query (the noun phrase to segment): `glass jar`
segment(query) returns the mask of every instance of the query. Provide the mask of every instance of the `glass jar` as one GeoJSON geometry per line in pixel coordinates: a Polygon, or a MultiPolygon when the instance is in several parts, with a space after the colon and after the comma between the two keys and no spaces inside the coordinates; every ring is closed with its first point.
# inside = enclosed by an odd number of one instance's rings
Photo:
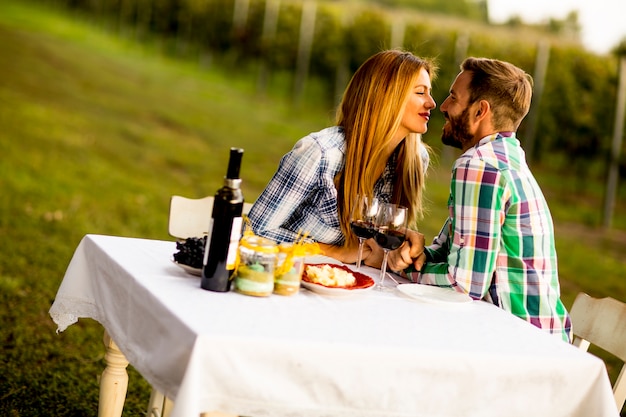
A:
{"type": "Polygon", "coordinates": [[[278,249],[276,243],[268,239],[256,236],[247,236],[242,239],[239,245],[239,261],[235,275],[235,290],[240,293],[253,296],[268,296],[272,294],[274,287],[274,274],[278,249]]]}
{"type": "Polygon", "coordinates": [[[279,252],[277,258],[277,265],[275,273],[274,289],[274,293],[281,295],[291,295],[295,294],[299,291],[301,279],[304,268],[304,258],[298,255],[297,251],[292,244],[283,243],[279,245],[279,252]]]}

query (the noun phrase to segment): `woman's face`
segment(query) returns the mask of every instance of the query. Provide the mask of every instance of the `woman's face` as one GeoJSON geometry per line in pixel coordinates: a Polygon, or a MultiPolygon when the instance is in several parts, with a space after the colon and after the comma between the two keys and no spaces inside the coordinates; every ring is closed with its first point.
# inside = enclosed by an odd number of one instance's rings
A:
{"type": "Polygon", "coordinates": [[[411,91],[401,122],[397,137],[405,138],[408,133],[418,133],[422,134],[426,132],[431,110],[436,109],[436,104],[431,94],[432,91],[430,78],[428,72],[422,68],[416,81],[411,91]]]}

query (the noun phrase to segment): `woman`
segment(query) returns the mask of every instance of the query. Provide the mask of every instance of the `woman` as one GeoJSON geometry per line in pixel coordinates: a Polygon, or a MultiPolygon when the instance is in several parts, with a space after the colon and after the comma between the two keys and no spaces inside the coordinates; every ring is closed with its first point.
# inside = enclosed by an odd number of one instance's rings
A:
{"type": "MultiPolygon", "coordinates": [[[[292,150],[283,157],[277,171],[250,211],[249,216],[254,233],[279,242],[294,241],[300,232],[308,233],[309,238],[319,243],[325,254],[346,263],[355,262],[357,254],[357,238],[349,228],[351,210],[358,194],[378,197],[381,201],[397,203],[409,207],[409,224],[414,224],[422,212],[422,193],[425,173],[429,160],[428,148],[421,142],[421,134],[426,133],[430,112],[437,106],[431,95],[431,79],[435,78],[436,68],[434,63],[417,57],[409,52],[386,50],[374,55],[361,65],[348,84],[336,114],[336,125],[308,135],[297,142],[292,150]]],[[[363,258],[370,265],[367,258],[371,251],[366,248],[363,258]]]]}

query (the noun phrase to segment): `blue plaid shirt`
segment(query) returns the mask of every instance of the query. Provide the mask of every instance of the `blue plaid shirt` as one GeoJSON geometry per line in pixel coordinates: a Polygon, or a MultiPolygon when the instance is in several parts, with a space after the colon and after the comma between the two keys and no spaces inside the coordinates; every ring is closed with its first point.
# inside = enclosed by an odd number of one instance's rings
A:
{"type": "MultiPolygon", "coordinates": [[[[280,243],[294,241],[299,232],[307,232],[312,240],[325,244],[340,245],[344,243],[344,236],[341,230],[337,206],[337,191],[334,181],[336,176],[344,167],[345,140],[342,127],[334,126],[312,133],[298,141],[290,152],[283,156],[276,172],[248,214],[254,234],[268,238],[280,243]]],[[[375,184],[374,193],[381,201],[389,202],[393,192],[397,154],[395,152],[389,159],[382,175],[375,184]]],[[[426,168],[428,161],[428,152],[423,148],[422,156],[426,168]]]]}

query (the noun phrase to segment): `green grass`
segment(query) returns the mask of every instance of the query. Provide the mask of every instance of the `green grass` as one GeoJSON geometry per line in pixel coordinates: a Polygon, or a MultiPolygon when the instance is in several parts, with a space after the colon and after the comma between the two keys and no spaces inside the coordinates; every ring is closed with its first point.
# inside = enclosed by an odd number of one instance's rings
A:
{"type": "MultiPolygon", "coordinates": [[[[86,23],[40,7],[3,1],[0,5],[0,137],[3,152],[0,161],[0,239],[4,252],[0,259],[2,367],[0,374],[0,415],[39,416],[44,410],[51,415],[96,415],[98,379],[103,368],[102,329],[97,323],[85,320],[59,335],[47,313],[73,252],[84,234],[94,233],[166,239],[169,197],[174,194],[196,197],[212,194],[222,183],[230,145],[246,148],[243,165],[244,195],[255,200],[280,158],[299,137],[329,122],[326,113],[294,110],[284,99],[258,98],[254,93],[254,81],[191,62],[178,62],[158,54],[155,46],[141,48],[86,23]]],[[[131,379],[125,415],[137,415],[145,410],[150,390],[147,384],[131,368],[131,379]]]]}
{"type": "MultiPolygon", "coordinates": [[[[0,242],[4,252],[0,258],[0,338],[2,345],[0,376],[0,416],[96,415],[99,378],[103,365],[102,327],[93,321],[83,320],[57,336],[48,312],[71,256],[82,237],[88,233],[167,239],[168,200],[173,193],[195,198],[211,194],[221,185],[230,145],[246,148],[242,171],[246,200],[253,201],[272,174],[281,156],[303,135],[331,124],[333,109],[319,105],[322,101],[309,87],[304,105],[292,106],[288,98],[289,77],[277,79],[263,98],[255,92],[255,72],[200,65],[199,56],[178,60],[162,54],[159,41],[140,45],[73,15],[16,0],[0,1],[0,193],[0,242]]],[[[625,232],[618,230],[606,232],[594,227],[596,214],[601,212],[601,198],[591,185],[576,195],[576,180],[538,169],[556,218],[563,297],[569,307],[578,291],[626,300],[625,232]]],[[[430,175],[428,187],[429,214],[419,227],[429,238],[436,233],[446,213],[449,162],[443,158],[430,175]]],[[[144,415],[149,395],[149,385],[130,367],[130,384],[124,416],[144,415]]],[[[626,225],[623,191],[616,209],[616,225],[626,225]]],[[[438,143],[438,133],[433,130],[425,140],[438,143]]],[[[611,374],[615,375],[614,362],[608,361],[611,374]]]]}

